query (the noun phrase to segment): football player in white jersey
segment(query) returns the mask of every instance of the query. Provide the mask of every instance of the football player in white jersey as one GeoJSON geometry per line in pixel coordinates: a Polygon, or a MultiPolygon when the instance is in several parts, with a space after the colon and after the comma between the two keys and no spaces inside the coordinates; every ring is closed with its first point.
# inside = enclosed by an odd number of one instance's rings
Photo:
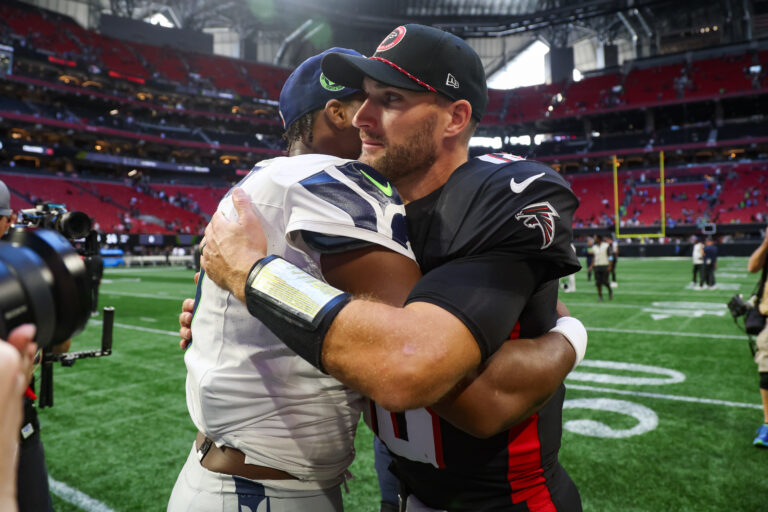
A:
{"type": "MultiPolygon", "coordinates": [[[[198,298],[192,329],[194,341],[186,352],[188,409],[199,434],[176,484],[168,506],[169,511],[241,510],[244,505],[253,510],[323,512],[343,509],[339,487],[354,456],[353,442],[364,399],[292,353],[230,293],[218,287],[203,275],[198,281],[198,298]]],[[[359,254],[361,262],[385,270],[388,257],[414,259],[407,241],[403,204],[387,180],[365,164],[327,154],[354,158],[360,154],[360,138],[350,122],[363,98],[359,91],[334,85],[319,71],[323,53],[304,62],[287,80],[280,97],[280,112],[287,127],[290,156],[260,162],[238,186],[246,190],[272,240],[271,251],[318,277],[322,262],[327,274],[333,275],[333,254],[340,252],[359,254]],[[322,253],[330,253],[325,262],[322,253]]],[[[219,211],[228,216],[236,215],[229,195],[220,202],[219,211]]],[[[414,282],[420,274],[415,263],[411,263],[411,276],[400,276],[414,282]]],[[[378,283],[380,299],[388,301],[386,283],[378,283]]],[[[398,294],[396,302],[401,304],[405,297],[398,294]]]]}

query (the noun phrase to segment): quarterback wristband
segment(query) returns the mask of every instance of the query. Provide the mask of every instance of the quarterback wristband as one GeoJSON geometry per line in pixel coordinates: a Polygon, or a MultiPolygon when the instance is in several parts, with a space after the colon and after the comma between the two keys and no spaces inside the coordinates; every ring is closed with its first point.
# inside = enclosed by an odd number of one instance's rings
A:
{"type": "Polygon", "coordinates": [[[563,335],[572,346],[576,353],[576,359],[574,364],[572,370],[578,366],[584,358],[587,346],[588,338],[587,331],[581,322],[577,319],[573,317],[559,317],[555,326],[548,332],[557,332],[563,335]]]}
{"type": "Polygon", "coordinates": [[[351,295],[335,288],[307,273],[279,256],[271,255],[256,262],[249,273],[245,289],[246,305],[250,314],[258,319],[265,325],[292,350],[315,367],[323,371],[321,357],[323,340],[333,320],[338,313],[351,299],[351,295]]]}

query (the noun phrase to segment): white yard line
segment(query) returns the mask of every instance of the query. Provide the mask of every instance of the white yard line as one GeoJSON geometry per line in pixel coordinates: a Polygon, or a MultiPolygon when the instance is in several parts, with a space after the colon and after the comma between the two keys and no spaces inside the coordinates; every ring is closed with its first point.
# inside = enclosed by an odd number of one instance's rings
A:
{"type": "Polygon", "coordinates": [[[588,386],[577,384],[569,384],[566,378],[566,385],[568,389],[576,389],[581,390],[632,396],[654,398],[693,403],[697,403],[717,405],[721,405],[729,407],[736,407],[762,410],[762,405],[713,399],[655,393],[644,392],[588,386]]]}
{"type": "Polygon", "coordinates": [[[732,335],[720,334],[698,333],[692,333],[668,331],[640,330],[598,327],[586,327],[587,331],[606,332],[633,334],[641,334],[654,335],[673,336],[716,339],[728,339],[745,340],[747,335],[732,335]]]}
{"type": "MultiPolygon", "coordinates": [[[[118,323],[114,323],[114,326],[126,329],[152,333],[156,334],[160,334],[178,337],[179,335],[178,331],[168,331],[164,330],[126,324],[118,323]]],[[[104,321],[100,320],[93,319],[89,321],[95,325],[101,325],[104,321]]]]}
{"type": "Polygon", "coordinates": [[[116,512],[103,503],[85,494],[78,490],[68,486],[67,484],[58,481],[49,476],[49,484],[51,492],[70,504],[74,505],[87,512],[116,512]]]}
{"type": "Polygon", "coordinates": [[[108,289],[100,288],[99,292],[100,296],[103,295],[130,296],[128,297],[146,298],[178,301],[180,303],[187,297],[179,297],[162,295],[142,293],[111,291],[108,289]]]}

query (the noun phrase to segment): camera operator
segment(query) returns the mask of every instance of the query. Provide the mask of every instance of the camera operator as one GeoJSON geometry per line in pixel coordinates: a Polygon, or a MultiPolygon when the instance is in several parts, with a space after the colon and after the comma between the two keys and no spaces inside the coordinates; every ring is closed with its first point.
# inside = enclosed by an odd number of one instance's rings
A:
{"type": "MultiPolygon", "coordinates": [[[[758,430],[753,443],[756,447],[768,448],[768,322],[756,338],[756,352],[754,357],[757,364],[760,377],[760,391],[762,400],[764,419],[764,423],[758,430]]],[[[768,316],[768,296],[765,283],[768,272],[768,226],[761,244],[753,253],[749,259],[747,268],[750,273],[755,273],[762,270],[761,281],[758,288],[758,300],[755,307],[759,308],[760,313],[768,316]]]]}
{"type": "Polygon", "coordinates": [[[22,422],[22,408],[19,400],[23,395],[33,370],[33,363],[36,347],[34,342],[35,328],[28,323],[13,330],[8,337],[8,343],[0,339],[0,510],[12,512],[17,510],[16,488],[19,441],[18,433],[22,422]]]}
{"type": "MultiPolygon", "coordinates": [[[[23,420],[20,431],[20,447],[18,461],[18,471],[17,494],[19,512],[43,512],[53,510],[49,491],[47,469],[45,463],[44,453],[39,431],[39,423],[35,404],[34,381],[30,372],[28,381],[29,385],[23,397],[23,420]]],[[[0,180],[0,237],[5,237],[11,226],[13,211],[10,207],[10,194],[6,185],[0,180]]],[[[64,352],[69,349],[69,341],[58,346],[56,350],[64,352]]]]}

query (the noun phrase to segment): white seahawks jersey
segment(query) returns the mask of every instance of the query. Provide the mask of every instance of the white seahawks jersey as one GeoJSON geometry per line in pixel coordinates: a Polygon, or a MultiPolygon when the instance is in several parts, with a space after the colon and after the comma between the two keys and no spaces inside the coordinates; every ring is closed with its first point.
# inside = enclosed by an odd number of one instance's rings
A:
{"type": "MultiPolygon", "coordinates": [[[[234,446],[246,454],[246,462],[285,470],[308,484],[315,482],[320,487],[335,486],[354,457],[353,439],[364,399],[331,377],[322,373],[294,353],[248,312],[244,304],[203,276],[200,281],[199,298],[192,324],[193,345],[186,352],[188,409],[197,428],[220,445],[234,446]]],[[[300,155],[263,161],[239,184],[250,196],[268,240],[268,253],[277,254],[320,279],[319,254],[303,241],[302,231],[353,238],[375,243],[414,259],[408,240],[402,201],[387,180],[363,163],[321,155],[300,155]]],[[[218,207],[229,219],[237,216],[228,193],[218,207]]]]}

